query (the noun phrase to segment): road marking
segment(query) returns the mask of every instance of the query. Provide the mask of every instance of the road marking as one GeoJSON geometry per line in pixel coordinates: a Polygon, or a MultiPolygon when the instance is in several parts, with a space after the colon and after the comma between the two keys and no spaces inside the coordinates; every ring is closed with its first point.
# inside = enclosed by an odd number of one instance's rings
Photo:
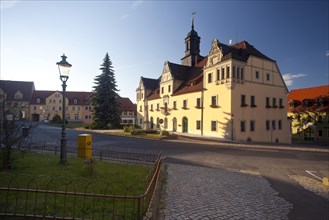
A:
{"type": "Polygon", "coordinates": [[[311,171],[305,170],[307,173],[316,178],[322,181],[322,178],[319,177],[312,173],[317,171],[311,171]]]}

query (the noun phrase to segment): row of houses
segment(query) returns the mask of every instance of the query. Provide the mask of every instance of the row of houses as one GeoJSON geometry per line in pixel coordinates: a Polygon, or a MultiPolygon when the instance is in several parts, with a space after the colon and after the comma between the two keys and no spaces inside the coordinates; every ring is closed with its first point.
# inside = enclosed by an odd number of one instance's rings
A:
{"type": "MultiPolygon", "coordinates": [[[[58,91],[52,91],[36,90],[33,82],[18,81],[0,80],[0,95],[3,102],[4,111],[10,110],[11,114],[8,114],[16,117],[14,118],[21,118],[36,121],[51,121],[55,115],[62,116],[62,101],[63,99],[62,92],[58,91]]],[[[91,92],[67,91],[65,94],[65,98],[66,108],[65,106],[66,119],[70,122],[78,122],[88,124],[92,122],[91,92]]],[[[120,108],[122,124],[135,124],[136,112],[136,105],[128,98],[119,98],[117,100],[120,104],[120,108]]]]}
{"type": "MultiPolygon", "coordinates": [[[[228,45],[216,39],[212,40],[210,52],[205,56],[200,55],[200,38],[194,28],[194,20],[192,26],[185,39],[185,54],[180,64],[165,61],[161,75],[156,79],[142,77],[136,90],[137,104],[137,124],[146,129],[158,129],[203,136],[220,138],[224,140],[265,142],[270,143],[291,143],[292,137],[292,132],[298,132],[292,129],[293,122],[291,117],[286,117],[289,110],[289,92],[275,60],[268,57],[246,41],[228,45]]],[[[319,133],[329,139],[328,127],[324,127],[319,133]]],[[[328,97],[328,86],[324,86],[327,90],[323,95],[328,97]]],[[[328,106],[328,102],[324,102],[324,106],[328,106]]]]}

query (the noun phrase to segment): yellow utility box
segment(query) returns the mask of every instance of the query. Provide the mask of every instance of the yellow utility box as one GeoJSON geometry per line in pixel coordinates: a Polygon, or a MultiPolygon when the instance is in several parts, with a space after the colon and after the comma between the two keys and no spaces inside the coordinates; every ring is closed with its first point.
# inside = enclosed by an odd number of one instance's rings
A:
{"type": "Polygon", "coordinates": [[[92,157],[92,135],[88,134],[79,134],[78,137],[78,147],[77,145],[78,153],[78,157],[84,158],[88,158],[87,159],[92,157]]]}

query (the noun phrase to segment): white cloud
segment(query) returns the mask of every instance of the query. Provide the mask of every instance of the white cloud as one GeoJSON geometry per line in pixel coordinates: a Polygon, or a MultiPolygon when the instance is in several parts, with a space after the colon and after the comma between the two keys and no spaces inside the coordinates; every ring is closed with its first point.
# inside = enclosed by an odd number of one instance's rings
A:
{"type": "Polygon", "coordinates": [[[1,0],[0,2],[0,6],[1,10],[4,9],[6,9],[14,7],[19,1],[17,0],[1,0]]]}
{"type": "Polygon", "coordinates": [[[290,74],[283,74],[283,78],[287,86],[291,86],[293,84],[293,80],[297,78],[308,76],[305,74],[292,74],[288,73],[290,74]]]}
{"type": "Polygon", "coordinates": [[[326,51],[326,56],[329,56],[329,50],[326,51]]]}

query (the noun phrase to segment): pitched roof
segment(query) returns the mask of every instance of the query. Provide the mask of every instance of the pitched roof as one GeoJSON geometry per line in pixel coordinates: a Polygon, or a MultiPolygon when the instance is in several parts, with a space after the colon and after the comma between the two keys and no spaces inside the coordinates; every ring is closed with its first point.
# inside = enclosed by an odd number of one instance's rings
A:
{"type": "Polygon", "coordinates": [[[159,79],[155,79],[149,78],[141,77],[141,79],[145,88],[148,89],[152,90],[156,89],[159,85],[159,79]]]}
{"type": "Polygon", "coordinates": [[[168,63],[168,64],[170,71],[173,76],[174,79],[178,80],[187,81],[196,77],[202,73],[202,67],[196,67],[181,65],[169,62],[168,63]]]}
{"type": "Polygon", "coordinates": [[[329,96],[329,85],[325,85],[323,86],[311,87],[307,88],[303,88],[299,89],[291,90],[288,96],[288,102],[291,100],[297,100],[301,101],[305,99],[315,99],[321,96],[329,96]]]}
{"type": "Polygon", "coordinates": [[[154,90],[148,95],[147,99],[148,97],[148,101],[149,100],[159,99],[160,97],[160,91],[159,93],[160,89],[158,88],[154,90]]]}
{"type": "Polygon", "coordinates": [[[49,91],[39,90],[35,90],[33,93],[32,98],[30,104],[39,104],[43,105],[47,103],[45,103],[47,97],[48,97],[55,92],[57,91],[49,91]],[[37,102],[38,97],[40,99],[40,103],[37,102]]]}
{"type": "Polygon", "coordinates": [[[252,45],[251,45],[246,41],[242,41],[238,43],[232,46],[237,49],[242,50],[242,52],[248,56],[251,55],[262,58],[267,59],[273,61],[272,59],[271,59],[267,56],[262,53],[258,50],[252,45]]]}
{"type": "Polygon", "coordinates": [[[173,96],[178,95],[190,93],[202,91],[203,89],[203,85],[202,74],[201,76],[197,78],[187,82],[183,83],[173,94],[173,96]]]}
{"type": "Polygon", "coordinates": [[[92,92],[87,92],[71,91],[67,91],[65,94],[66,96],[69,100],[69,105],[88,105],[90,104],[92,92]],[[76,98],[77,102],[75,104],[74,101],[76,98]]]}
{"type": "Polygon", "coordinates": [[[35,88],[34,86],[34,82],[20,81],[0,80],[0,87],[6,94],[7,95],[6,100],[9,101],[15,100],[15,94],[19,91],[23,94],[23,98],[19,100],[22,101],[30,101],[32,97],[33,92],[35,88]]]}
{"type": "Polygon", "coordinates": [[[137,111],[137,109],[136,105],[132,103],[132,102],[129,98],[121,97],[119,98],[117,98],[117,102],[120,103],[120,110],[123,111],[137,111]]]}
{"type": "Polygon", "coordinates": [[[288,103],[289,107],[288,111],[291,112],[312,111],[324,112],[328,112],[329,110],[329,85],[324,85],[326,86],[321,86],[291,90],[291,91],[288,96],[288,103]],[[291,105],[290,101],[294,104],[291,107],[290,103],[291,105]]]}
{"type": "Polygon", "coordinates": [[[250,55],[265,59],[272,61],[275,61],[270,58],[262,53],[253,46],[251,45],[246,41],[242,41],[231,46],[221,43],[218,40],[218,47],[221,48],[223,54],[222,61],[229,59],[234,59],[242,61],[247,61],[250,55]]]}

